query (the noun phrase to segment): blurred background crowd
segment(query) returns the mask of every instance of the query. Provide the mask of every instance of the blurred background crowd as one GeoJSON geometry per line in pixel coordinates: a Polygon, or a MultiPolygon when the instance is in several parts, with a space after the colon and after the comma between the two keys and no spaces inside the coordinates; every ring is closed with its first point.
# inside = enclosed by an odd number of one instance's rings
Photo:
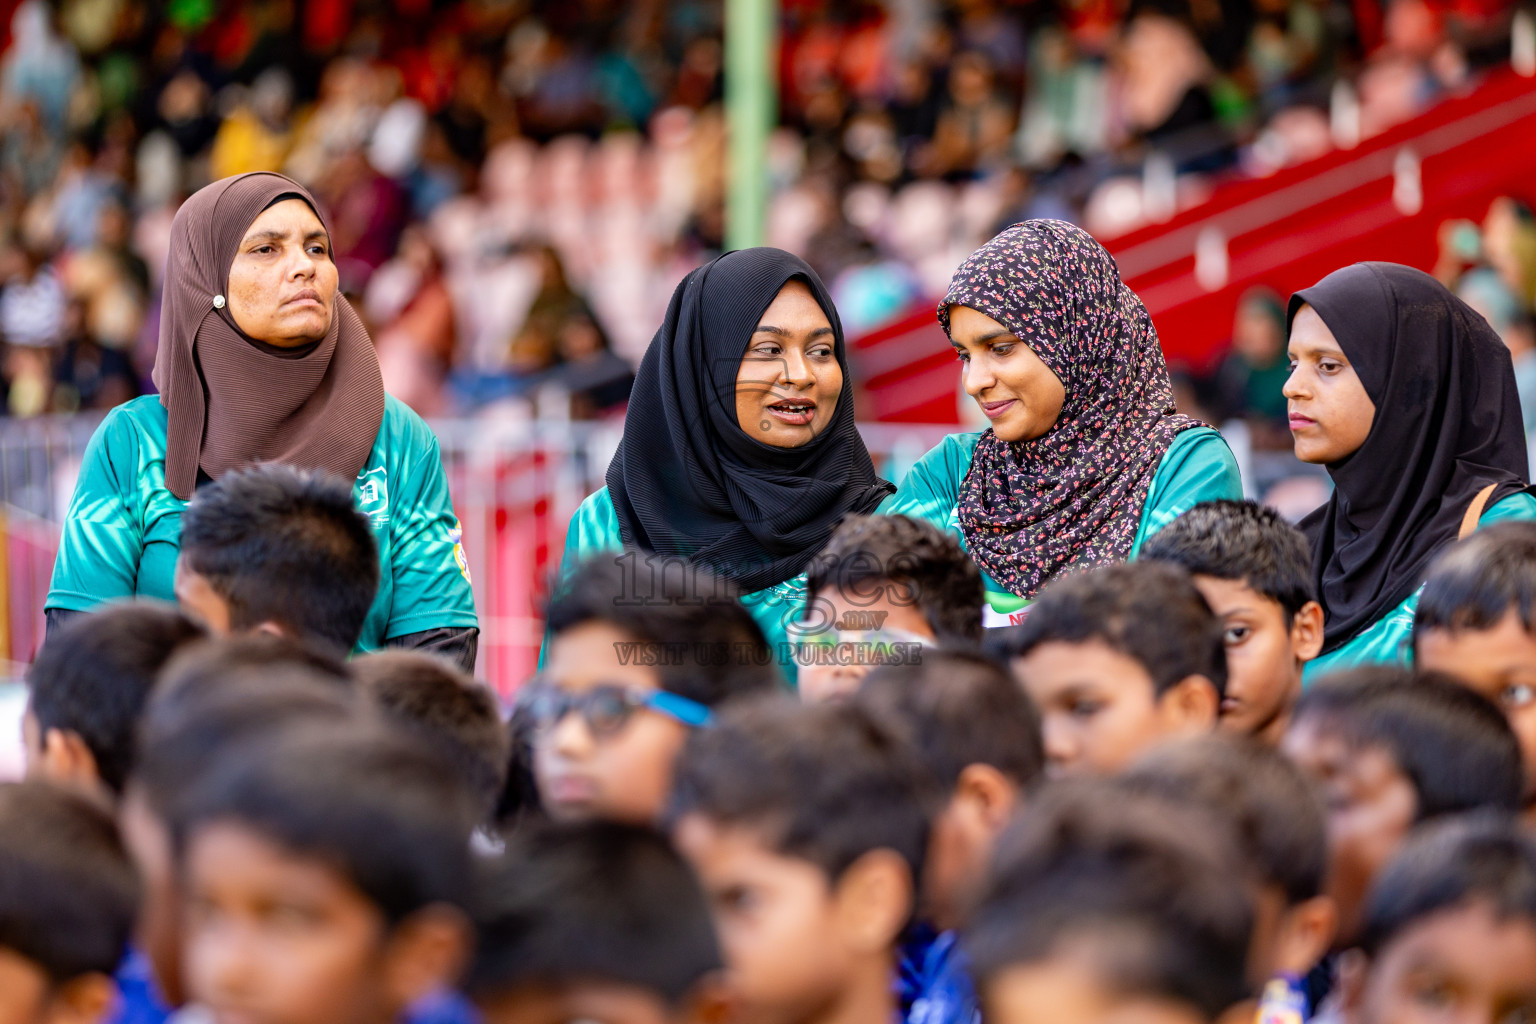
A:
{"type": "MultiPolygon", "coordinates": [[[[311,186],[328,206],[343,286],[368,321],[390,390],[429,417],[509,408],[543,416],[594,418],[622,410],[636,362],[680,277],[723,246],[725,157],[720,0],[65,0],[0,2],[0,313],[6,415],[18,417],[108,407],[152,387],[159,285],[170,221],[180,201],[207,181],[248,170],[280,169],[311,186]]],[[[1334,148],[1342,130],[1366,137],[1407,119],[1509,52],[1509,4],[1488,0],[783,0],[777,129],[770,140],[767,242],[805,255],[829,284],[851,336],[932,302],[961,258],[1001,226],[1029,216],[1064,217],[1111,238],[1156,218],[1149,181],[1165,177],[1175,207],[1195,205],[1221,177],[1266,175],[1334,148]]],[[[1440,271],[1502,331],[1520,358],[1529,415],[1536,412],[1531,305],[1536,292],[1536,224],[1528,207],[1513,199],[1496,204],[1485,221],[1446,224],[1440,271]]],[[[1189,381],[1184,400],[1220,420],[1249,417],[1258,443],[1284,441],[1282,297],[1255,292],[1242,302],[1228,358],[1189,381]]]]}

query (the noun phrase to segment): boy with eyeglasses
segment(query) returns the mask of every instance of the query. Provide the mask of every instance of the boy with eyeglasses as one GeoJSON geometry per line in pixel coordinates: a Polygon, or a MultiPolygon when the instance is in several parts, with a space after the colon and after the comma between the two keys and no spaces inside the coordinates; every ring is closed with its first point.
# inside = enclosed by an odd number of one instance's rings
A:
{"type": "Polygon", "coordinates": [[[646,825],[658,819],[671,788],[673,763],[690,731],[710,723],[714,708],[737,696],[773,691],[783,681],[760,630],[729,583],[680,561],[653,572],[634,572],[633,555],[602,554],[580,567],[551,602],[547,616],[550,632],[543,672],[520,694],[518,713],[530,722],[534,773],[541,805],[556,820],[605,819],[646,825]]]}

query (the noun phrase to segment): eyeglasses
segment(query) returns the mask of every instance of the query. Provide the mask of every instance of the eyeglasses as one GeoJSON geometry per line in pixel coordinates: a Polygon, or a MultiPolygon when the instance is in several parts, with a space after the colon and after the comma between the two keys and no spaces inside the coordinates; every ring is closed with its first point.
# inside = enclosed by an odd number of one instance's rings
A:
{"type": "Polygon", "coordinates": [[[713,715],[708,707],[694,700],[662,690],[649,690],[617,684],[599,684],[580,692],[565,690],[546,680],[536,679],[527,686],[518,701],[527,712],[536,736],[547,736],[572,712],[578,712],[594,738],[607,739],[622,731],[637,710],[647,709],[665,715],[691,728],[701,728],[712,724],[713,715]]]}

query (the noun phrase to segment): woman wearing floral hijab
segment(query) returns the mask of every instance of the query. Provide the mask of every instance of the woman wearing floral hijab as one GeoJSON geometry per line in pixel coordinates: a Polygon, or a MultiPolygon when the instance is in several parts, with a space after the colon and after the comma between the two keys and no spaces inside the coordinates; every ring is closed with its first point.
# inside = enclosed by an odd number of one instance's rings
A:
{"type": "Polygon", "coordinates": [[[1175,412],[1171,383],[1150,317],[1138,297],[1122,282],[1112,257],[1091,236],[1064,221],[1034,220],[1010,227],[969,257],[956,273],[937,314],[961,362],[964,386],[993,424],[986,432],[950,435],[913,467],[885,512],[922,518],[957,535],[983,572],[988,596],[987,625],[1009,625],[1047,582],[1061,575],[1132,558],[1150,535],[1199,502],[1243,496],[1237,465],[1219,432],[1175,412]]]}

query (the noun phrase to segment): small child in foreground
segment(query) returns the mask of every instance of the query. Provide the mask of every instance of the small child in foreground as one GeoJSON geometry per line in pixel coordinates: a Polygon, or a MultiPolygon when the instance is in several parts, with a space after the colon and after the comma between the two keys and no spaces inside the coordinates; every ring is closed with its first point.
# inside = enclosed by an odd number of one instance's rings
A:
{"type": "Polygon", "coordinates": [[[662,836],[646,828],[598,821],[531,828],[511,839],[505,854],[482,867],[473,906],[478,936],[477,950],[465,984],[485,1024],[525,1024],[532,1021],[604,1021],[610,1024],[719,1024],[732,1010],[723,978],[723,963],[704,894],[688,867],[662,836]]]}
{"type": "Polygon", "coordinates": [[[895,973],[898,944],[913,915],[934,798],[913,752],[896,732],[853,703],[804,705],[787,696],[774,696],[726,709],[714,726],[691,735],[679,764],[670,818],[673,840],[697,873],[707,895],[745,1024],[833,1024],[844,1021],[890,1022],[898,1012],[895,973]]]}
{"type": "Polygon", "coordinates": [[[1328,852],[1324,807],[1308,779],[1279,752],[1248,737],[1220,734],[1156,749],[1137,762],[1123,778],[1126,786],[1189,802],[1233,823],[1254,893],[1255,927],[1249,951],[1248,978],[1255,991],[1262,991],[1258,1009],[1261,1021],[1306,1020],[1313,1011],[1304,980],[1331,948],[1338,915],[1332,899],[1322,892],[1328,852]]]}
{"type": "Polygon", "coordinates": [[[1519,741],[1526,774],[1523,814],[1528,823],[1536,823],[1536,522],[1496,523],[1449,547],[1431,567],[1416,610],[1413,637],[1415,665],[1423,670],[1441,672],[1455,678],[1500,707],[1519,741]]]}
{"type": "Polygon", "coordinates": [[[363,693],[373,698],[392,721],[439,746],[482,798],[487,822],[491,817],[504,784],[510,758],[510,736],[493,693],[443,657],[415,651],[392,650],[362,655],[351,662],[351,671],[363,693]]]}
{"type": "Polygon", "coordinates": [[[1254,912],[1234,840],[1224,822],[1189,804],[1136,792],[1114,780],[1078,779],[1053,783],[1041,790],[1028,811],[1004,837],[987,891],[966,931],[966,946],[972,956],[988,1024],[1213,1024],[1249,995],[1244,968],[1254,912]]]}
{"type": "Polygon", "coordinates": [[[980,573],[954,537],[922,521],[905,516],[849,516],[833,533],[827,545],[807,568],[807,602],[796,637],[802,645],[797,684],[803,699],[817,701],[849,697],[876,662],[900,664],[917,648],[928,646],[974,649],[981,640],[984,594],[980,573]]]}
{"type": "Polygon", "coordinates": [[[783,680],[758,626],[739,601],[734,586],[693,566],[673,562],[651,574],[638,556],[599,555],[580,566],[555,596],[548,611],[549,638],[542,673],[521,693],[513,716],[531,732],[534,771],[542,810],[555,820],[605,819],[652,825],[662,813],[672,782],[673,763],[689,734],[710,721],[716,708],[735,697],[775,691],[783,680]]]}
{"type": "Polygon", "coordinates": [[[920,755],[943,802],[933,817],[919,899],[919,918],[903,941],[900,967],[901,1009],[909,1024],[972,1024],[978,1013],[974,987],[957,934],[993,855],[996,840],[1044,774],[1039,719],[1029,700],[1002,666],[980,655],[929,650],[918,665],[882,667],[867,676],[854,701],[898,727],[920,755]]]}
{"type": "Polygon", "coordinates": [[[109,814],[88,797],[40,780],[0,785],[0,1024],[99,1024],[108,1018],[118,998],[112,977],[124,955],[138,897],[137,879],[109,814]]]}
{"type": "Polygon", "coordinates": [[[1301,693],[1304,666],[1319,654],[1323,641],[1323,611],[1315,596],[1310,549],[1303,534],[1273,510],[1250,501],[1221,500],[1199,504],[1148,539],[1140,554],[1141,560],[1170,562],[1185,568],[1223,626],[1228,676],[1221,711],[1221,727],[1274,745],[1283,735],[1292,706],[1301,693]]]}
{"type": "Polygon", "coordinates": [[[1023,622],[1006,633],[1000,647],[1014,674],[1040,711],[1048,769],[1052,775],[1114,774],[1144,751],[1162,742],[1205,734],[1215,728],[1227,678],[1222,626],[1184,569],[1156,561],[1107,566],[1057,581],[1043,590],[1023,622]]]}
{"type": "Polygon", "coordinates": [[[1358,948],[1345,955],[1340,975],[1344,1024],[1414,1024],[1421,1021],[1455,1021],[1459,1024],[1498,1024],[1536,1020],[1536,837],[1507,816],[1481,813],[1431,825],[1408,841],[1371,890],[1358,948]]]}
{"type": "Polygon", "coordinates": [[[1327,677],[1302,694],[1280,749],[1321,788],[1327,810],[1329,853],[1326,887],[1340,914],[1334,949],[1345,949],[1359,939],[1363,902],[1370,886],[1416,825],[1442,816],[1484,808],[1512,811],[1519,807],[1524,782],[1518,745],[1499,709],[1465,688],[1442,677],[1415,675],[1401,668],[1378,666],[1327,677]]]}
{"type": "Polygon", "coordinates": [[[29,699],[22,726],[28,773],[114,800],[120,795],[133,761],[135,728],[159,674],[170,658],[205,636],[201,630],[169,604],[143,601],[118,603],[69,619],[45,644],[28,672],[29,699]]]}
{"type": "Polygon", "coordinates": [[[393,1024],[418,1001],[457,984],[471,943],[465,911],[470,873],[469,838],[477,817],[475,799],[448,761],[423,741],[375,723],[341,728],[310,726],[252,740],[226,753],[184,806],[176,826],[188,895],[183,958],[190,996],[220,1019],[253,1019],[279,1024],[393,1024]]]}

